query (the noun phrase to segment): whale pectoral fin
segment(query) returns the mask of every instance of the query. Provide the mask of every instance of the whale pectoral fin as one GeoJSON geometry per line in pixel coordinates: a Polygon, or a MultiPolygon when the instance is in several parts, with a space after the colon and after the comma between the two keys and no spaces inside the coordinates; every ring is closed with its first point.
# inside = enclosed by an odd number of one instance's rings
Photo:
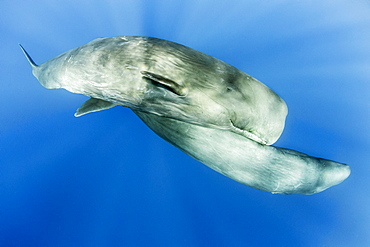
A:
{"type": "Polygon", "coordinates": [[[146,71],[141,71],[141,73],[143,76],[143,77],[148,79],[153,82],[155,83],[153,84],[159,85],[164,88],[180,96],[185,96],[186,94],[186,92],[185,87],[171,80],[160,75],[156,74],[146,71]]]}
{"type": "Polygon", "coordinates": [[[81,107],[77,109],[76,114],[75,112],[74,116],[77,117],[84,115],[88,113],[100,111],[112,108],[112,107],[116,106],[116,104],[106,101],[94,98],[91,98],[84,103],[83,103],[81,107]]]}

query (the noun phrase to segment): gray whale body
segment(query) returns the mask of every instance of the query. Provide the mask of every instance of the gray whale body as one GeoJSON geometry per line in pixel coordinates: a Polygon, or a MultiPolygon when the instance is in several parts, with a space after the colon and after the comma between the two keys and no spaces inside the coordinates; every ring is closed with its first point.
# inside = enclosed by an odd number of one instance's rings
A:
{"type": "Polygon", "coordinates": [[[347,165],[324,159],[314,157],[292,150],[271,146],[280,136],[284,128],[287,109],[285,102],[275,93],[259,81],[234,67],[206,54],[176,43],[151,37],[129,36],[107,38],[99,38],[62,54],[40,65],[36,65],[27,52],[21,47],[32,68],[32,72],[44,87],[50,89],[63,88],[73,93],[81,94],[91,97],[75,112],[76,116],[120,106],[131,108],[153,131],[170,143],[218,172],[239,182],[260,190],[282,194],[313,194],[324,190],[345,180],[350,175],[350,169],[347,165]]]}

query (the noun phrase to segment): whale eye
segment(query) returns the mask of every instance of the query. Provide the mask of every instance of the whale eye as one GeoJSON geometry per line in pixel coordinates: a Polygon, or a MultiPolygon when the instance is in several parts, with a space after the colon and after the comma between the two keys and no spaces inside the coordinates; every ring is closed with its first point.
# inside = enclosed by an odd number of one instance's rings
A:
{"type": "Polygon", "coordinates": [[[232,83],[228,83],[226,86],[226,93],[231,92],[239,91],[238,87],[236,85],[232,83]]]}

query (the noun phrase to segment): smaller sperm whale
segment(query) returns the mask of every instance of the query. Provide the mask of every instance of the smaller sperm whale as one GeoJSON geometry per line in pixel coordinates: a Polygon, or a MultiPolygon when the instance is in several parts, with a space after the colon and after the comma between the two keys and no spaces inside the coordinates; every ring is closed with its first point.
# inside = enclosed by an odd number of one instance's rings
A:
{"type": "Polygon", "coordinates": [[[36,64],[22,46],[20,46],[32,68],[33,74],[45,88],[52,89],[63,88],[73,93],[81,94],[91,97],[76,111],[75,116],[81,116],[88,113],[104,110],[117,106],[123,106],[131,109],[156,133],[167,141],[201,162],[220,173],[239,182],[260,190],[281,194],[313,194],[324,190],[345,180],[351,172],[348,165],[314,157],[292,150],[271,146],[280,136],[284,128],[287,109],[285,102],[274,92],[261,82],[234,67],[206,54],[176,43],[156,38],[135,36],[121,36],[123,37],[99,38],[62,54],[40,65],[36,64]]]}

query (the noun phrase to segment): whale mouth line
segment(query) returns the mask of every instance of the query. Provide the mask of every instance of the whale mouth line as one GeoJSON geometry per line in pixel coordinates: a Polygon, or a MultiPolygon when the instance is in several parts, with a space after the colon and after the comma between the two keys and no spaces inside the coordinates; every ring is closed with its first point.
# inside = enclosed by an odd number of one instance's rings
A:
{"type": "Polygon", "coordinates": [[[264,145],[268,144],[266,143],[268,142],[258,136],[254,134],[250,131],[246,130],[244,130],[236,126],[231,119],[229,120],[231,125],[232,131],[233,131],[247,138],[260,144],[264,145]]]}

